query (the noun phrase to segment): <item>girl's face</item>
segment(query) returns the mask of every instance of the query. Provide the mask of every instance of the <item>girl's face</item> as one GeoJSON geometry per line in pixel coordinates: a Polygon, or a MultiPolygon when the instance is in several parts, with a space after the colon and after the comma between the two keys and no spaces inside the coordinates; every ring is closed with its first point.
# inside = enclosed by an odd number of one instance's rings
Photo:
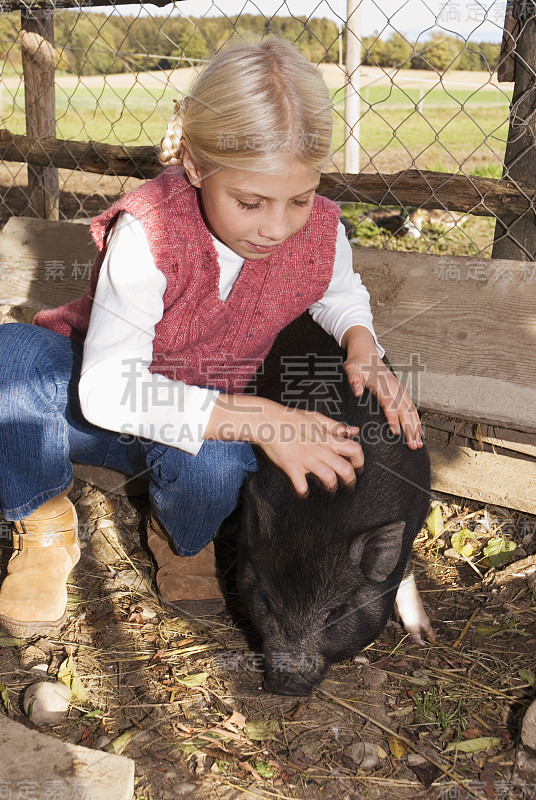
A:
{"type": "Polygon", "coordinates": [[[265,259],[280,245],[304,226],[309,217],[320,176],[319,172],[301,164],[290,164],[284,174],[264,174],[226,168],[220,168],[202,178],[185,147],[183,154],[183,164],[190,182],[201,190],[201,198],[205,219],[210,230],[216,237],[241,257],[249,259],[265,259]]]}

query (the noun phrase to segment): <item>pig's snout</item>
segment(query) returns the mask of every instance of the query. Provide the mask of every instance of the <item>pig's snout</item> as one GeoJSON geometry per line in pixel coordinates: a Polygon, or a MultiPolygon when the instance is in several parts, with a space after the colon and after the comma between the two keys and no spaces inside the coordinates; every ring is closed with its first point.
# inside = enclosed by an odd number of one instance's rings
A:
{"type": "Polygon", "coordinates": [[[266,675],[263,683],[263,687],[265,691],[275,694],[306,697],[310,695],[322,678],[320,676],[317,681],[309,681],[300,676],[283,675],[276,674],[266,675]]]}
{"type": "Polygon", "coordinates": [[[271,654],[267,652],[265,673],[263,688],[267,691],[276,694],[299,696],[308,696],[316,688],[323,678],[327,669],[326,659],[319,654],[310,655],[305,654],[271,654]]]}

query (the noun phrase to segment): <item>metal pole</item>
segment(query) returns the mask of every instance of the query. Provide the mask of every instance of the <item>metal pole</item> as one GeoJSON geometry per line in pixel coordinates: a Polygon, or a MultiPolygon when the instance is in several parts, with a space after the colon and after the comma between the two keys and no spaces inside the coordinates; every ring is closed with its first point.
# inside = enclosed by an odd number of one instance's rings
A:
{"type": "Polygon", "coordinates": [[[360,105],[359,91],[360,87],[361,42],[360,29],[360,8],[361,0],[347,0],[346,41],[346,70],[347,78],[345,98],[345,131],[344,168],[346,173],[359,174],[359,127],[360,105]]]}

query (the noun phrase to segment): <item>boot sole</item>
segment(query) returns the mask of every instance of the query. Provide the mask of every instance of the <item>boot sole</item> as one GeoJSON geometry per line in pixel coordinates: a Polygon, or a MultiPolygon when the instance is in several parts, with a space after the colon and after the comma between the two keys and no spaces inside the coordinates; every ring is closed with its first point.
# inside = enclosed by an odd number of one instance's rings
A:
{"type": "Polygon", "coordinates": [[[5,632],[17,638],[29,639],[35,636],[53,636],[59,633],[67,618],[67,611],[65,611],[61,618],[56,621],[42,621],[38,622],[26,621],[20,621],[0,614],[0,629],[5,632]]]}
{"type": "Polygon", "coordinates": [[[212,616],[222,614],[225,610],[226,606],[225,599],[189,600],[181,600],[173,601],[165,600],[159,593],[158,597],[160,604],[175,616],[196,617],[212,616]]]}

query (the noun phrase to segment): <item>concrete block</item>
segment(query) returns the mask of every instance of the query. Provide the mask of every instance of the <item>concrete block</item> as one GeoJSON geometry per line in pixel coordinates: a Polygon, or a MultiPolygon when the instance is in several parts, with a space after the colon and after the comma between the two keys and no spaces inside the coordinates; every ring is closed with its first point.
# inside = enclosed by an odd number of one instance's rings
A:
{"type": "Polygon", "coordinates": [[[67,743],[48,735],[34,731],[0,713],[0,751],[2,755],[0,762],[0,796],[8,798],[27,797],[33,800],[44,800],[54,797],[76,800],[132,800],[134,792],[134,761],[128,758],[67,743]]]}

